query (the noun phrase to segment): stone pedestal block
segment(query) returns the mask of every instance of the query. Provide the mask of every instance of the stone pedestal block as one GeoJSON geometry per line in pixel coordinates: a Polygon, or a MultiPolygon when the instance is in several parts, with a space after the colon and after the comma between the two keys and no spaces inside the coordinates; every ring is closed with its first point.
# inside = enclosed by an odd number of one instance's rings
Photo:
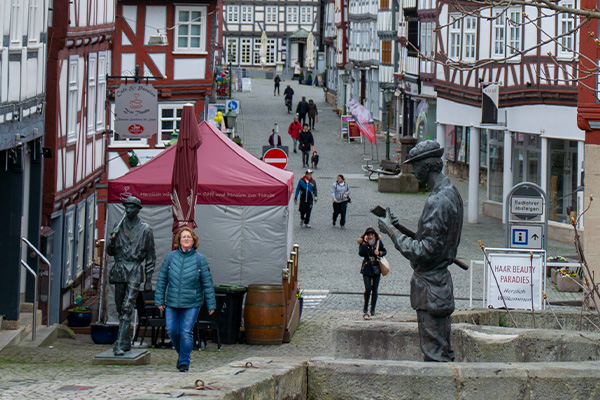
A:
{"type": "Polygon", "coordinates": [[[419,185],[417,179],[411,174],[402,173],[402,174],[391,176],[380,176],[378,180],[378,189],[380,192],[403,193],[417,193],[419,185]]]}

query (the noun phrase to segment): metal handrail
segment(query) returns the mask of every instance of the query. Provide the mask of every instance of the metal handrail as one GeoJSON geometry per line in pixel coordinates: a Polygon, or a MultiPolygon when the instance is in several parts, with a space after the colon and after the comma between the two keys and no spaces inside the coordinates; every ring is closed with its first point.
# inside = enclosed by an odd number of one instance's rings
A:
{"type": "MultiPolygon", "coordinates": [[[[50,309],[51,287],[52,282],[50,278],[51,274],[51,264],[49,260],[32,244],[25,238],[21,236],[21,239],[31,250],[35,252],[37,256],[41,258],[44,263],[48,266],[48,278],[47,311],[47,326],[50,326],[50,309]]],[[[35,340],[36,332],[37,314],[38,292],[38,274],[23,260],[21,260],[21,264],[34,276],[34,286],[35,288],[34,293],[33,316],[33,320],[32,341],[35,340]]]]}

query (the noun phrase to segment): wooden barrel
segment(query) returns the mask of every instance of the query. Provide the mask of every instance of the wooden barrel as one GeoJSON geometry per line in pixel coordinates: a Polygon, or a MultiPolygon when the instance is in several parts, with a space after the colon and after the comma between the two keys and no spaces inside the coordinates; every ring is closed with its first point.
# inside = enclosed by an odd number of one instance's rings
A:
{"type": "Polygon", "coordinates": [[[284,335],[286,307],[285,303],[284,290],[282,285],[274,285],[250,284],[247,289],[244,312],[244,324],[247,344],[282,344],[284,335]]]}

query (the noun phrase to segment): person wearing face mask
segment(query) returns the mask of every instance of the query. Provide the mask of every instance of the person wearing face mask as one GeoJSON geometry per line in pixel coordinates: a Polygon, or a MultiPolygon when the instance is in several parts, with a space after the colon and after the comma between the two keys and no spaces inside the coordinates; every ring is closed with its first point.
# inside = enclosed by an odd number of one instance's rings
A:
{"type": "Polygon", "coordinates": [[[365,288],[363,312],[365,319],[369,319],[369,298],[371,299],[370,312],[371,317],[375,315],[375,311],[378,294],[378,287],[381,276],[381,272],[378,261],[380,257],[384,257],[387,253],[380,236],[373,227],[369,227],[358,240],[359,246],[359,256],[363,257],[361,268],[361,272],[365,288]]]}
{"type": "Polygon", "coordinates": [[[216,301],[212,276],[206,258],[195,250],[198,248],[198,237],[190,227],[183,227],[178,232],[174,241],[176,249],[167,255],[161,267],[156,286],[155,295],[155,304],[160,310],[165,312],[166,328],[174,348],[178,354],[177,369],[181,372],[188,372],[190,364],[194,341],[193,336],[193,328],[202,304],[206,301],[209,315],[213,314],[216,308],[216,301]]]}

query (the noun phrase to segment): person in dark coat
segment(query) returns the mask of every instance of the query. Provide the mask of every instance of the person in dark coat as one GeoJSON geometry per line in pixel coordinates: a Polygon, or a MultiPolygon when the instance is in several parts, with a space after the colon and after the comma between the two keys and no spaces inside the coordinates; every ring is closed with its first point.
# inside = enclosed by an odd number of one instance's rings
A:
{"type": "Polygon", "coordinates": [[[374,317],[378,293],[378,288],[381,276],[381,271],[379,265],[379,258],[384,256],[388,253],[381,240],[381,236],[376,232],[374,228],[370,227],[357,239],[359,246],[359,256],[363,257],[363,261],[361,267],[361,272],[363,279],[365,289],[364,294],[364,303],[363,310],[364,318],[368,318],[369,302],[369,298],[371,299],[370,314],[374,317]]]}
{"type": "Polygon", "coordinates": [[[311,130],[315,130],[315,122],[317,118],[318,114],[317,106],[316,105],[312,99],[309,99],[308,104],[308,114],[309,126],[311,130]]]}
{"type": "Polygon", "coordinates": [[[206,258],[196,251],[199,245],[198,237],[190,227],[183,227],[178,232],[174,241],[176,249],[168,254],[161,267],[156,285],[155,296],[155,304],[160,310],[165,312],[166,328],[174,348],[178,354],[177,369],[181,372],[189,371],[190,358],[194,343],[193,330],[200,309],[206,300],[209,315],[213,314],[216,308],[216,301],[212,276],[206,258]]]}
{"type": "Polygon", "coordinates": [[[410,297],[412,308],[417,311],[418,323],[421,346],[425,361],[454,362],[454,353],[451,347],[451,315],[455,309],[452,278],[448,268],[456,257],[461,235],[463,219],[463,201],[458,191],[448,178],[442,174],[443,164],[442,156],[444,149],[435,141],[427,140],[417,144],[409,153],[406,163],[413,163],[413,173],[420,183],[428,185],[432,191],[424,206],[418,225],[418,229],[414,238],[401,233],[393,225],[395,219],[388,209],[384,218],[379,218],[379,228],[391,238],[396,248],[410,261],[413,272],[410,297]]]}
{"type": "Polygon", "coordinates": [[[272,133],[269,137],[268,141],[270,146],[274,148],[275,140],[277,140],[277,146],[280,147],[282,146],[281,136],[275,133],[275,129],[273,127],[272,132],[272,133]],[[277,139],[274,138],[277,137],[277,139]]]}
{"type": "Polygon", "coordinates": [[[287,107],[288,111],[288,113],[290,113],[292,109],[294,90],[290,87],[289,83],[284,91],[284,101],[287,107]]]}
{"type": "Polygon", "coordinates": [[[310,228],[310,219],[313,203],[317,203],[317,187],[316,182],[312,177],[313,170],[307,169],[304,177],[300,179],[295,192],[294,202],[297,203],[298,197],[300,197],[300,204],[299,208],[301,221],[301,227],[310,228]]]}
{"type": "Polygon", "coordinates": [[[274,96],[278,95],[280,95],[280,85],[281,79],[279,75],[280,74],[276,74],[274,78],[274,96]]]}
{"type": "Polygon", "coordinates": [[[297,114],[299,119],[303,125],[306,123],[306,116],[309,110],[309,105],[307,101],[306,100],[305,96],[303,96],[301,101],[298,103],[296,111],[297,114]]]}
{"type": "Polygon", "coordinates": [[[303,126],[303,130],[300,132],[299,139],[299,149],[302,153],[303,167],[309,167],[309,154],[311,151],[314,152],[314,140],[313,136],[311,132],[308,128],[308,124],[305,123],[303,126]]]}

